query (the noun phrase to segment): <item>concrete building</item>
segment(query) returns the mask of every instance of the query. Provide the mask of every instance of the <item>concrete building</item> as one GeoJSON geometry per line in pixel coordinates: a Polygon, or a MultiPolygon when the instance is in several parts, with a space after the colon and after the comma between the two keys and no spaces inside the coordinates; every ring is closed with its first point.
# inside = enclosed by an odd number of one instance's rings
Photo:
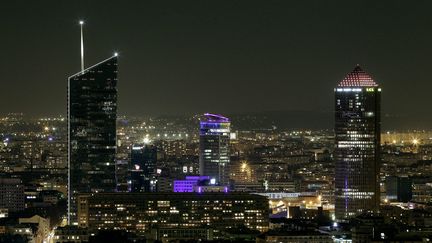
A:
{"type": "Polygon", "coordinates": [[[25,200],[24,187],[21,183],[21,179],[11,178],[0,178],[0,209],[7,209],[8,212],[14,212],[22,210],[25,208],[25,200]]]}
{"type": "Polygon", "coordinates": [[[190,228],[188,229],[205,228],[212,229],[213,234],[216,239],[224,230],[241,225],[251,229],[263,232],[268,229],[268,200],[264,196],[241,193],[210,193],[101,193],[80,195],[78,213],[81,227],[87,227],[91,231],[107,229],[122,230],[149,237],[153,229],[158,228],[169,229],[190,228]]]}

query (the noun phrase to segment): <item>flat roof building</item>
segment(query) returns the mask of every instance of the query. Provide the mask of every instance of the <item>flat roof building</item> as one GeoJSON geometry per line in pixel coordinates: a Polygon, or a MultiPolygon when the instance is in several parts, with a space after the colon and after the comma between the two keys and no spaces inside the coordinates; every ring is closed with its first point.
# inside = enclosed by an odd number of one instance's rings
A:
{"type": "Polygon", "coordinates": [[[242,225],[253,230],[266,231],[268,227],[268,210],[269,206],[267,198],[263,196],[243,193],[176,193],[100,193],[80,195],[78,211],[81,227],[87,227],[91,231],[108,229],[123,230],[142,236],[148,236],[156,228],[170,229],[193,228],[201,229],[206,228],[211,229],[215,238],[224,230],[242,225]]]}

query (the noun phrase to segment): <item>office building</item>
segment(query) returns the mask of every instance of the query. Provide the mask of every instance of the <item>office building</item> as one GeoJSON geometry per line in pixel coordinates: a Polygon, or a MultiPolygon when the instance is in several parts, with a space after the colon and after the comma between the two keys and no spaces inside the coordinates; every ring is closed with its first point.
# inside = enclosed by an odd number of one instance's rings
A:
{"type": "Polygon", "coordinates": [[[5,213],[19,211],[25,209],[25,200],[24,187],[22,184],[20,179],[12,178],[0,178],[0,207],[5,213]]]}
{"type": "Polygon", "coordinates": [[[412,198],[412,179],[406,176],[405,177],[393,176],[390,176],[386,177],[386,198],[390,201],[404,202],[405,203],[409,202],[412,198]]]}
{"type": "Polygon", "coordinates": [[[91,231],[109,229],[125,230],[141,236],[145,236],[155,229],[188,229],[192,230],[205,228],[212,229],[214,237],[221,237],[223,230],[240,226],[246,226],[247,228],[263,232],[268,229],[268,200],[264,196],[242,193],[210,193],[99,193],[80,196],[79,215],[81,227],[87,227],[91,231]]]}
{"type": "Polygon", "coordinates": [[[223,192],[228,193],[229,189],[228,186],[224,185],[214,185],[215,181],[210,180],[210,176],[185,176],[187,177],[183,180],[174,180],[173,185],[173,191],[176,192],[196,192],[200,193],[207,192],[223,192]]]}
{"type": "Polygon", "coordinates": [[[313,230],[272,230],[257,237],[256,243],[297,243],[301,242],[316,243],[332,243],[334,242],[331,235],[323,233],[313,230]]]}
{"type": "Polygon", "coordinates": [[[157,159],[157,147],[153,145],[145,144],[137,144],[132,146],[131,153],[131,164],[132,168],[131,175],[131,192],[152,192],[156,191],[156,179],[155,174],[157,159]]]}
{"type": "Polygon", "coordinates": [[[197,187],[201,182],[210,181],[210,177],[208,176],[185,176],[187,177],[183,180],[174,180],[173,185],[173,191],[176,192],[194,192],[195,187],[197,187]]]}
{"type": "Polygon", "coordinates": [[[200,121],[200,175],[205,176],[210,176],[211,181],[213,179],[218,184],[223,184],[225,185],[229,183],[229,176],[228,165],[230,161],[230,149],[229,145],[230,141],[230,121],[228,118],[218,115],[207,113],[206,112],[200,121]]]}
{"type": "Polygon", "coordinates": [[[116,190],[125,192],[129,191],[129,187],[128,180],[130,176],[130,172],[129,167],[130,167],[129,160],[123,159],[116,159],[116,190]]]}
{"type": "Polygon", "coordinates": [[[67,226],[63,227],[59,227],[55,228],[55,233],[53,241],[55,243],[75,243],[88,242],[89,238],[89,236],[88,232],[86,228],[81,228],[77,226],[67,226]]]}
{"type": "Polygon", "coordinates": [[[118,59],[116,55],[115,55],[68,78],[68,161],[69,167],[68,210],[68,222],[71,224],[77,224],[76,211],[76,197],[78,193],[91,192],[110,192],[115,191],[116,187],[115,166],[117,102],[117,67],[118,59]]]}
{"type": "Polygon", "coordinates": [[[335,149],[334,153],[335,165],[335,215],[338,220],[343,220],[364,212],[376,212],[379,207],[380,194],[379,185],[380,157],[380,108],[381,102],[380,98],[381,90],[376,82],[364,71],[357,65],[354,70],[345,77],[335,89],[335,149]]]}

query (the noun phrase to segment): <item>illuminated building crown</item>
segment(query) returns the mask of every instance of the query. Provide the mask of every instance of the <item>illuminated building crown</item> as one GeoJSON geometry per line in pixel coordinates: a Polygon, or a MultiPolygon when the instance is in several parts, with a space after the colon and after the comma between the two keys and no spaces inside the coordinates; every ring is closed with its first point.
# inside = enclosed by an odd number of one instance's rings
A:
{"type": "Polygon", "coordinates": [[[347,74],[343,80],[338,84],[338,87],[377,87],[378,85],[370,76],[369,74],[368,74],[364,71],[362,69],[358,64],[354,69],[354,70],[347,74]]]}

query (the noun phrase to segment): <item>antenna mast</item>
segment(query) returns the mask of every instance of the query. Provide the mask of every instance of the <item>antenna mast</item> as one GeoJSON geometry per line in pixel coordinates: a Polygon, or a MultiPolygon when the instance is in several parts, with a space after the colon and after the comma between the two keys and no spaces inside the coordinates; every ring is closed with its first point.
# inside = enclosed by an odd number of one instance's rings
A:
{"type": "Polygon", "coordinates": [[[79,21],[81,33],[81,70],[83,73],[84,69],[84,50],[83,33],[83,27],[84,21],[82,20],[79,21]]]}

